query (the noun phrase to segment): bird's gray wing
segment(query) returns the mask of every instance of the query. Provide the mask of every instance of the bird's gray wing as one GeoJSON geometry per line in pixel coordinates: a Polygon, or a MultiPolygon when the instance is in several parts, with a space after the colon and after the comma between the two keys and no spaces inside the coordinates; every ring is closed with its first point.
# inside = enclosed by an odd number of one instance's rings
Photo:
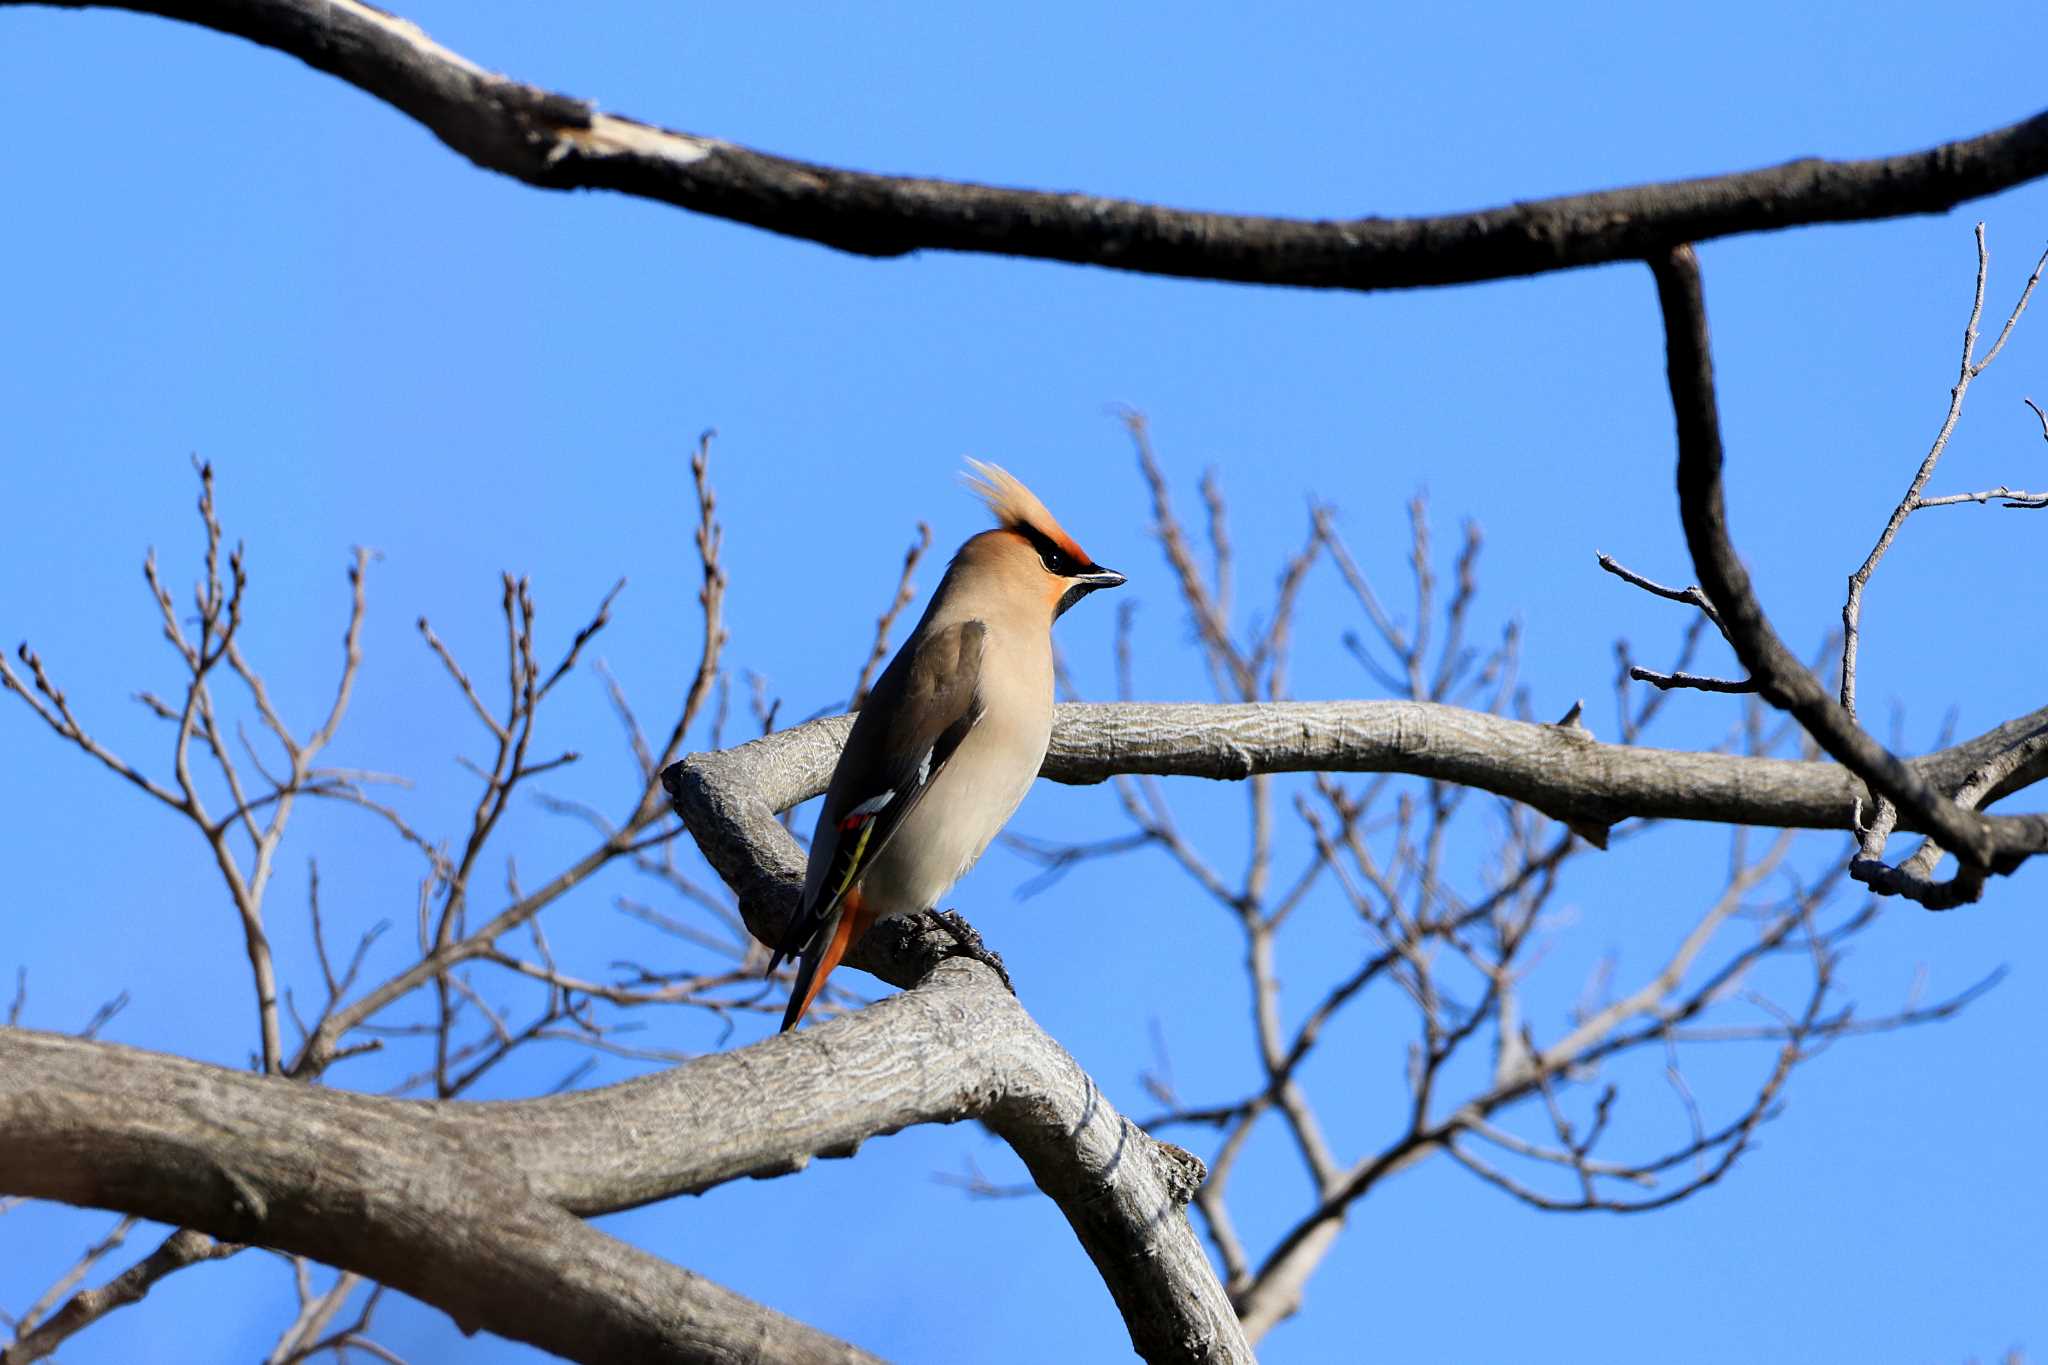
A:
{"type": "MultiPolygon", "coordinates": [[[[984,712],[979,687],[986,627],[972,619],[941,629],[908,644],[884,673],[859,714],[828,788],[810,854],[812,875],[807,876],[805,898],[789,924],[768,969],[772,972],[781,961],[803,955],[834,919],[844,896],[889,843],[984,712]],[[816,875],[820,860],[825,860],[823,877],[816,875]]],[[[808,982],[800,978],[793,999],[801,999],[808,982]]]]}

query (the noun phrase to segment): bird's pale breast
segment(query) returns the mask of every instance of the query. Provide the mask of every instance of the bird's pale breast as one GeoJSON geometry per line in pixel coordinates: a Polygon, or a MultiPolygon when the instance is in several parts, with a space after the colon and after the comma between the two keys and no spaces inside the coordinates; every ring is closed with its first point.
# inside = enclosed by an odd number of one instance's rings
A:
{"type": "Polygon", "coordinates": [[[973,866],[1022,801],[1042,765],[1050,735],[1053,709],[1049,657],[1044,668],[1034,667],[1035,659],[1008,657],[998,645],[995,658],[984,659],[983,674],[1007,695],[987,699],[984,716],[961,744],[897,834],[861,878],[862,896],[886,918],[936,908],[940,899],[973,866]]]}

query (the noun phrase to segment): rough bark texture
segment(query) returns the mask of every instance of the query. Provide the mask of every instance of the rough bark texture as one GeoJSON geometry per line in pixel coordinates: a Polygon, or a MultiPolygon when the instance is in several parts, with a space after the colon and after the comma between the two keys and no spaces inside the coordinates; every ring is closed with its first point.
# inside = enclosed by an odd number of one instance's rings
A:
{"type": "MultiPolygon", "coordinates": [[[[1681,819],[1775,827],[1848,830],[1864,785],[1838,764],[1653,749],[1600,743],[1581,728],[1519,721],[1447,705],[1398,701],[1329,701],[1230,705],[1187,703],[1085,703],[1060,705],[1043,775],[1054,781],[1086,785],[1123,772],[1236,780],[1271,771],[1399,772],[1464,784],[1519,800],[1558,818],[1591,828],[1632,817],[1681,819]]],[[[749,925],[764,942],[776,942],[801,881],[803,858],[773,815],[823,790],[852,719],[843,716],[821,719],[729,750],[692,756],[670,768],[663,779],[706,857],[738,895],[749,925]]],[[[896,985],[914,984],[951,942],[942,931],[896,922],[869,936],[847,960],[896,985]]],[[[2046,708],[1905,766],[1939,788],[1951,789],[1981,764],[2048,723],[2046,708]]],[[[1999,783],[1999,796],[2048,776],[2048,759],[2038,757],[1999,783]]]]}
{"type": "Polygon", "coordinates": [[[850,1156],[866,1138],[915,1124],[978,1118],[1013,1145],[1041,1188],[1060,1205],[1120,1305],[1140,1354],[1151,1361],[1250,1362],[1240,1327],[1182,1211],[1203,1175],[1200,1161],[1143,1133],[1106,1102],[1092,1081],[978,963],[946,961],[920,988],[834,1022],[603,1089],[504,1104],[402,1102],[308,1087],[120,1046],[0,1028],[0,1191],[123,1211],[310,1256],[369,1276],[443,1308],[467,1329],[487,1329],[578,1360],[845,1362],[873,1357],[590,1228],[579,1219],[736,1180],[795,1172],[816,1155],[850,1156]]]}
{"type": "Polygon", "coordinates": [[[400,109],[478,165],[548,189],[611,189],[861,254],[883,256],[938,249],[1051,259],[1146,273],[1254,283],[1366,290],[1471,282],[1653,255],[1677,243],[1803,225],[1937,212],[2048,173],[2048,113],[1977,137],[1896,156],[1844,162],[1806,159],[1755,171],[1517,203],[1476,212],[1405,219],[1303,220],[1189,211],[1077,193],[1056,193],[855,172],[765,154],[730,143],[596,112],[593,104],[492,74],[431,40],[419,27],[354,0],[112,0],[103,6],[157,14],[225,31],[295,56],[400,109]]]}
{"type": "MultiPolygon", "coordinates": [[[[853,1362],[876,1358],[597,1231],[546,1196],[558,1166],[547,1144],[513,1141],[521,1125],[517,1106],[404,1103],[310,1087],[107,1044],[16,1029],[0,1029],[0,1188],[11,1193],[124,1211],[236,1241],[260,1243],[371,1276],[446,1310],[466,1330],[486,1329],[580,1361],[853,1362]]],[[[660,1148],[652,1127],[637,1131],[637,1149],[660,1148]]]]}
{"type": "MultiPolygon", "coordinates": [[[[1138,1354],[1150,1361],[1252,1361],[1241,1325],[1184,1213],[1206,1172],[1193,1155],[1152,1138],[1120,1115],[1058,1044],[1042,1033],[987,967],[946,957],[953,939],[922,921],[884,921],[845,959],[891,982],[920,988],[837,1023],[772,1040],[791,1047],[824,1046],[838,1063],[841,1031],[887,1006],[926,997],[937,980],[961,980],[959,1042],[987,1056],[992,1069],[969,1077],[956,1068],[950,1078],[988,1089],[973,1112],[1015,1149],[1037,1183],[1060,1207],[1118,1303],[1138,1354]]],[[[706,857],[739,898],[749,926],[764,942],[776,941],[801,889],[805,860],[775,814],[823,790],[852,722],[835,716],[728,750],[695,755],[668,768],[662,780],[706,857]]],[[[819,1104],[847,1105],[845,1081],[823,1069],[819,1104]]],[[[933,1060],[912,1060],[917,1069],[952,1061],[943,1051],[933,1060]]]]}
{"type": "MultiPolygon", "coordinates": [[[[1535,724],[1432,703],[1338,701],[1231,705],[1130,703],[1059,706],[1043,776],[1066,783],[1094,783],[1121,772],[1234,779],[1281,771],[1401,772],[1474,786],[1523,801],[1581,826],[1607,825],[1631,815],[1771,826],[1848,829],[1863,785],[1837,764],[1658,750],[1600,743],[1577,726],[1535,724]]],[[[777,942],[802,885],[803,857],[776,814],[824,790],[852,720],[841,716],[822,719],[727,750],[692,755],[663,772],[663,782],[703,853],[737,894],[750,929],[765,943],[777,942]]],[[[1126,1259],[1135,1240],[1122,1209],[1097,1209],[1111,1215],[1107,1227],[1085,1225],[1074,1216],[1088,1201],[1071,1200],[1033,1163],[1040,1185],[1059,1200],[1119,1299],[1141,1350],[1140,1324],[1173,1307],[1172,1294],[1212,1292],[1208,1268],[1157,1266],[1133,1277],[1126,1259]],[[1168,1299],[1135,1304],[1126,1297],[1132,1285],[1168,1299]]],[[[896,985],[917,983],[951,940],[919,920],[887,922],[856,946],[846,960],[896,985]]],[[[1302,1280],[1337,1232],[1341,1214],[1312,1228],[1283,1254],[1305,1268],[1275,1280],[1276,1289],[1244,1305],[1246,1330],[1255,1336],[1294,1309],[1302,1280]]],[[[2048,722],[2046,709],[1911,764],[1930,782],[1955,781],[2048,722]]],[[[2048,763],[2038,759],[2000,787],[2004,793],[2041,778],[2048,763]]],[[[1206,1306],[1174,1330],[1199,1330],[1210,1320],[1206,1306]]],[[[1170,1218],[1177,1248],[1188,1230],[1177,1207],[1170,1218]]],[[[1014,1129],[999,1128],[1031,1162],[1030,1148],[1014,1129]]],[[[1046,1150],[1061,1150],[1059,1130],[1045,1132],[1046,1150]]],[[[994,989],[992,976],[976,969],[984,988],[994,989]]]]}

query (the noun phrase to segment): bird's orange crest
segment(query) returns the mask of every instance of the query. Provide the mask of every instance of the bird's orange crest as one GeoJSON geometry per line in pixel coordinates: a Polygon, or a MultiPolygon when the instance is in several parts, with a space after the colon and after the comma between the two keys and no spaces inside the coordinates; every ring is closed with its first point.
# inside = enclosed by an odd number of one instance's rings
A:
{"type": "Polygon", "coordinates": [[[963,475],[963,482],[986,503],[1000,526],[1023,532],[1035,532],[1051,540],[1082,564],[1092,563],[1091,558],[1059,524],[1037,496],[1019,480],[998,465],[969,458],[970,473],[963,475]]]}

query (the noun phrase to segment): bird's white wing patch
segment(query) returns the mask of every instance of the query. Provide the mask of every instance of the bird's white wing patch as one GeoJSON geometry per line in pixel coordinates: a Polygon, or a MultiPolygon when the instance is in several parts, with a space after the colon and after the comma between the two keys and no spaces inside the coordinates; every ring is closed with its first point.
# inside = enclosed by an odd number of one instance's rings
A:
{"type": "Polygon", "coordinates": [[[849,823],[858,822],[879,812],[895,799],[896,794],[895,790],[889,790],[858,805],[847,812],[842,822],[849,823]]]}

